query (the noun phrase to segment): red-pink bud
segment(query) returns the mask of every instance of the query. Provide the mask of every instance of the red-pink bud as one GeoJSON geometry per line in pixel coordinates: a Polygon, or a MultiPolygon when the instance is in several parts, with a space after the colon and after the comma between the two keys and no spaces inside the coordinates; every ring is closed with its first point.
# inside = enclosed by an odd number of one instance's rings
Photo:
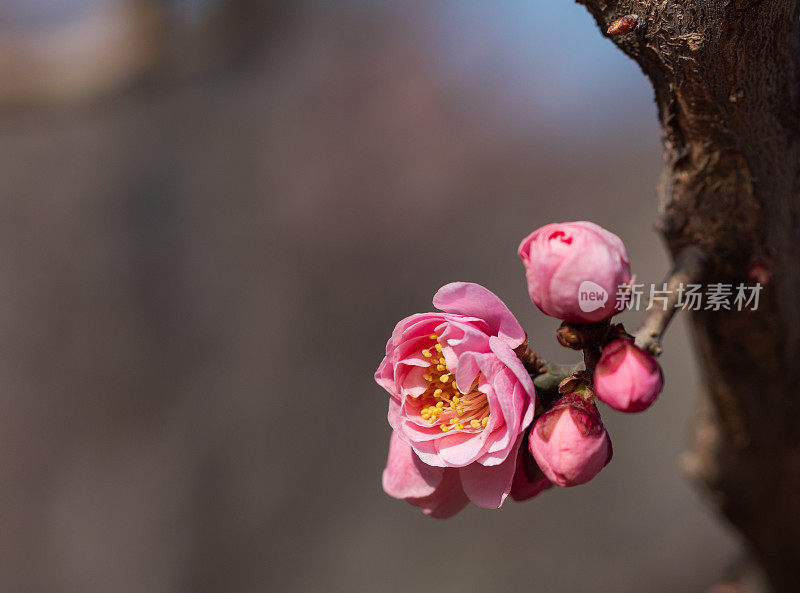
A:
{"type": "Polygon", "coordinates": [[[772,270],[768,263],[762,259],[755,259],[751,261],[748,273],[749,278],[757,282],[762,285],[768,285],[772,276],[772,270]]]}
{"type": "Polygon", "coordinates": [[[613,316],[617,311],[617,293],[620,285],[630,284],[631,278],[629,260],[624,244],[616,235],[593,223],[580,222],[549,224],[533,232],[521,242],[518,251],[525,267],[529,293],[533,302],[546,314],[566,321],[577,323],[594,323],[613,316]]]}
{"type": "Polygon", "coordinates": [[[606,345],[595,368],[593,384],[596,397],[611,407],[622,412],[632,413],[644,411],[653,403],[663,387],[663,375],[659,364],[653,357],[627,339],[618,339],[606,345]]]}
{"type": "Polygon", "coordinates": [[[612,454],[611,442],[601,420],[597,408],[576,394],[572,393],[564,396],[549,410],[537,419],[530,432],[528,443],[530,452],[546,477],[555,484],[561,486],[574,486],[588,482],[611,460],[612,454]]]}
{"type": "Polygon", "coordinates": [[[515,472],[512,483],[510,494],[513,499],[519,502],[532,498],[552,486],[551,482],[545,477],[528,450],[527,444],[523,444],[518,453],[515,472]]]}

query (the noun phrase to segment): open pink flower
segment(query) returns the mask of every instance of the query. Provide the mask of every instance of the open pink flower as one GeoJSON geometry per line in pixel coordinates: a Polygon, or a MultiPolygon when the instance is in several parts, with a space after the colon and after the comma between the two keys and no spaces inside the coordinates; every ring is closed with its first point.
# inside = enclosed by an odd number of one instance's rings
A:
{"type": "Polygon", "coordinates": [[[596,397],[616,410],[629,413],[641,412],[646,409],[653,403],[663,387],[663,375],[659,364],[653,357],[627,339],[617,339],[605,346],[595,369],[593,383],[596,397]]]}
{"type": "Polygon", "coordinates": [[[617,292],[620,285],[630,283],[631,279],[629,260],[624,244],[616,235],[593,223],[581,221],[568,223],[556,223],[543,226],[532,233],[521,242],[518,251],[525,267],[529,293],[534,303],[546,314],[566,321],[580,323],[592,323],[611,317],[617,312],[617,292]]]}
{"type": "MultiPolygon", "coordinates": [[[[412,315],[398,323],[386,346],[386,354],[375,375],[376,381],[390,393],[388,420],[394,433],[384,478],[384,489],[391,495],[429,509],[441,502],[445,486],[448,502],[455,501],[459,489],[470,501],[483,508],[499,508],[510,492],[523,432],[533,419],[535,396],[532,380],[514,350],[525,342],[525,332],[498,296],[477,284],[458,282],[445,285],[436,294],[432,303],[443,312],[412,315]]],[[[441,516],[448,513],[429,510],[430,514],[441,516]]]]}

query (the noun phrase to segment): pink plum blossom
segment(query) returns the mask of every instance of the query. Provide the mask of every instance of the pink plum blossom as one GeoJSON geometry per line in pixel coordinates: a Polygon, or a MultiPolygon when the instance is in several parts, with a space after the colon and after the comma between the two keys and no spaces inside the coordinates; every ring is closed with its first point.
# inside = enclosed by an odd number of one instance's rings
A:
{"type": "Polygon", "coordinates": [[[518,251],[525,267],[529,293],[532,300],[545,314],[570,322],[579,323],[594,323],[613,316],[617,311],[617,292],[620,285],[629,284],[631,280],[629,259],[623,242],[614,234],[591,222],[577,222],[548,224],[536,230],[521,242],[518,251]],[[578,300],[581,292],[586,298],[578,300]]]}
{"type": "Polygon", "coordinates": [[[574,486],[588,482],[612,459],[612,449],[610,440],[594,404],[589,403],[576,393],[571,393],[561,397],[552,408],[537,419],[530,432],[528,444],[531,454],[546,477],[555,484],[561,486],[574,486]]]}
{"type": "Polygon", "coordinates": [[[531,378],[514,350],[525,343],[526,334],[501,299],[478,284],[455,282],[442,287],[435,295],[432,303],[442,311],[412,315],[398,323],[386,347],[386,354],[375,375],[375,380],[390,393],[388,419],[394,432],[383,480],[384,489],[392,496],[407,500],[435,516],[446,516],[458,511],[465,497],[480,507],[497,509],[510,493],[517,463],[517,455],[525,430],[533,420],[536,393],[531,378]]]}
{"type": "Polygon", "coordinates": [[[646,409],[653,403],[663,387],[663,375],[659,364],[653,357],[627,339],[619,339],[611,342],[604,347],[594,372],[593,386],[596,397],[616,410],[631,413],[640,412],[646,409]]]}

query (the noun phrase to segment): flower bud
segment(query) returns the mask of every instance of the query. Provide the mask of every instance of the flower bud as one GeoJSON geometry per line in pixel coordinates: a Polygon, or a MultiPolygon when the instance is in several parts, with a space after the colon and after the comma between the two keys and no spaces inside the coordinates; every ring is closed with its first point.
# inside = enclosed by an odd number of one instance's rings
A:
{"type": "Polygon", "coordinates": [[[510,494],[513,499],[520,502],[534,497],[552,486],[551,482],[545,477],[528,450],[527,444],[523,443],[518,453],[515,472],[512,483],[510,494]]]}
{"type": "Polygon", "coordinates": [[[603,350],[594,372],[594,390],[597,398],[618,411],[630,413],[641,412],[651,405],[663,388],[663,375],[659,364],[653,357],[626,339],[619,339],[609,343],[603,350]]]}
{"type": "Polygon", "coordinates": [[[589,482],[612,458],[612,446],[597,409],[594,405],[587,402],[577,394],[572,393],[564,396],[549,410],[537,419],[530,432],[528,444],[530,452],[546,477],[555,484],[561,486],[573,486],[589,482]]]}
{"type": "Polygon", "coordinates": [[[620,285],[629,284],[631,280],[630,267],[626,249],[619,237],[597,225],[589,222],[549,224],[533,232],[521,242],[518,251],[525,267],[529,293],[533,302],[546,314],[566,321],[577,323],[593,323],[609,318],[617,312],[617,290],[620,285]]]}

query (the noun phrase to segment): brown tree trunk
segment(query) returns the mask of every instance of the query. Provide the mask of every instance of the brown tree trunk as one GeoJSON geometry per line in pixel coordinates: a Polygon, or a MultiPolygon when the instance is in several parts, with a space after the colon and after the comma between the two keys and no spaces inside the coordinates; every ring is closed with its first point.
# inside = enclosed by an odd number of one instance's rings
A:
{"type": "Polygon", "coordinates": [[[706,282],[747,283],[750,261],[762,259],[772,271],[772,281],[762,292],[757,312],[701,312],[693,314],[695,338],[705,385],[695,429],[694,446],[685,463],[690,475],[705,486],[715,504],[744,537],[776,593],[800,592],[800,198],[800,103],[800,2],[793,0],[653,0],[647,1],[577,0],[588,8],[604,32],[613,21],[628,14],[637,15],[637,28],[612,40],[639,64],[654,86],[664,142],[664,167],[659,189],[660,230],[673,257],[688,245],[701,248],[710,259],[706,282]]]}

